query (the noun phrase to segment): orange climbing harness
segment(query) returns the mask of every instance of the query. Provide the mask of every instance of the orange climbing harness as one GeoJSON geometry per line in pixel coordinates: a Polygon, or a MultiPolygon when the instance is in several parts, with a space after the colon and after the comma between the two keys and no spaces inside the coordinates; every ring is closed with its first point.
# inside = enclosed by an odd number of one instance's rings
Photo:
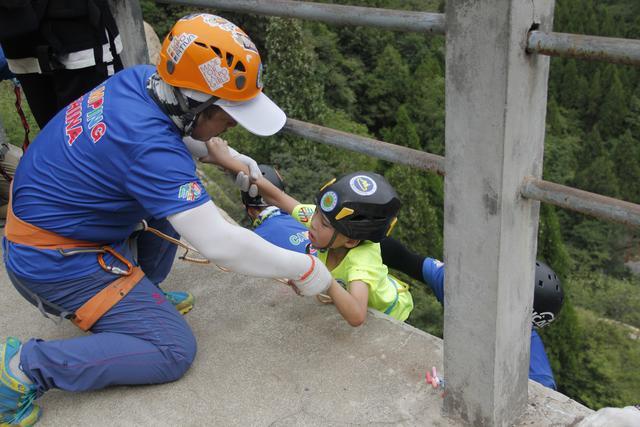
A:
{"type": "Polygon", "coordinates": [[[80,253],[92,252],[97,253],[97,262],[104,270],[121,276],[90,299],[69,317],[74,324],[84,331],[88,330],[108,311],[133,289],[138,282],[145,276],[139,266],[134,266],[123,256],[107,245],[102,246],[95,243],[68,238],[40,228],[22,220],[13,213],[10,199],[7,211],[7,219],[5,229],[5,236],[10,242],[31,246],[39,249],[58,250],[62,255],[69,256],[80,253]],[[106,264],[103,257],[105,253],[109,253],[126,266],[126,271],[114,266],[106,264]]]}
{"type": "MultiPolygon", "coordinates": [[[[74,313],[68,317],[74,324],[84,331],[89,330],[101,317],[130,292],[143,277],[144,273],[139,266],[134,265],[110,246],[65,237],[53,232],[45,230],[20,219],[13,213],[10,195],[7,212],[7,218],[5,228],[5,237],[11,242],[41,249],[58,250],[63,256],[70,256],[82,253],[96,253],[98,263],[103,270],[121,276],[106,287],[86,302],[74,313]],[[106,264],[104,257],[105,252],[111,255],[128,268],[124,270],[116,266],[106,264]]],[[[147,222],[143,220],[140,230],[149,232],[184,249],[184,254],[179,259],[195,263],[206,264],[211,263],[207,259],[188,256],[189,252],[199,252],[179,240],[165,234],[154,228],[148,226],[147,222]]],[[[315,258],[309,255],[312,264],[309,270],[299,280],[303,280],[314,270],[315,258]]],[[[274,279],[282,283],[289,284],[285,279],[274,279]]],[[[217,265],[221,271],[230,271],[217,265]]],[[[12,187],[9,194],[12,195],[12,187]]]]}

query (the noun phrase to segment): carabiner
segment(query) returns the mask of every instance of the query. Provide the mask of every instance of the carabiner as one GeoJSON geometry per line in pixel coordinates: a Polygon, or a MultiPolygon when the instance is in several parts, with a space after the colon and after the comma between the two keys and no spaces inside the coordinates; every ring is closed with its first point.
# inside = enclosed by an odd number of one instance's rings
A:
{"type": "Polygon", "coordinates": [[[109,246],[104,246],[101,248],[103,252],[99,253],[97,257],[99,265],[107,272],[123,276],[130,276],[133,271],[133,266],[130,261],[109,246]],[[127,271],[122,270],[118,267],[106,264],[103,257],[104,253],[109,253],[115,258],[127,267],[127,271]]]}

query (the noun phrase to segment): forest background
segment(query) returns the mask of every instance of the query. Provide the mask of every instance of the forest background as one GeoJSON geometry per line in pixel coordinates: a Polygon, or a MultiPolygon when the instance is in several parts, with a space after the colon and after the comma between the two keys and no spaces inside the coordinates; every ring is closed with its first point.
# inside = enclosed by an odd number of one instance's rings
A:
{"type": "MultiPolygon", "coordinates": [[[[230,19],[252,36],[265,63],[265,92],[281,106],[290,117],[416,149],[444,155],[445,84],[444,37],[385,31],[373,28],[329,26],[321,23],[208,10],[230,19]]],[[[627,267],[640,264],[640,232],[542,204],[540,213],[538,257],[550,264],[563,280],[566,298],[559,320],[541,332],[559,386],[559,391],[592,408],[637,404],[640,391],[640,277],[627,267]]],[[[552,58],[550,69],[544,168],[544,179],[640,204],[640,70],[634,67],[552,58]]],[[[404,204],[394,236],[418,252],[441,260],[443,255],[443,179],[439,176],[286,135],[260,139],[237,127],[224,136],[234,148],[251,155],[260,163],[276,164],[288,183],[288,191],[300,200],[311,201],[318,187],[332,177],[354,170],[374,170],[385,175],[397,190],[404,204]]],[[[557,0],[553,31],[640,39],[640,3],[636,0],[557,0]]],[[[412,292],[417,306],[407,322],[441,338],[444,317],[441,306],[423,284],[413,283],[412,292]]],[[[230,181],[214,168],[204,168],[212,179],[208,189],[218,204],[240,222],[247,225],[238,194],[230,181]]],[[[151,0],[141,0],[144,19],[152,25],[162,40],[176,19],[198,8],[159,4],[151,0]]],[[[329,2],[353,5],[443,13],[444,0],[350,0],[329,2]]],[[[10,82],[3,82],[0,88],[0,117],[11,142],[20,146],[24,132],[14,109],[10,82]]],[[[30,116],[32,136],[38,128],[30,116]]]]}

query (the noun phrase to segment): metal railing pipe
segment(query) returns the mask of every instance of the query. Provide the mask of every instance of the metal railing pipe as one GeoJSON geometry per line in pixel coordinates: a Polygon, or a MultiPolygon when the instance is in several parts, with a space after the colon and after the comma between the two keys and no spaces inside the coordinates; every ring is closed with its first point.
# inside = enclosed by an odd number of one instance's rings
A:
{"type": "Polygon", "coordinates": [[[521,196],[533,199],[602,219],[619,223],[627,226],[640,227],[640,205],[605,196],[530,177],[526,177],[521,189],[521,196]]]}
{"type": "Polygon", "coordinates": [[[164,3],[179,4],[206,7],[229,11],[312,20],[339,25],[357,25],[375,27],[390,30],[418,32],[432,34],[445,34],[445,14],[353,6],[317,3],[311,2],[283,0],[158,0],[164,3]]]}
{"type": "Polygon", "coordinates": [[[603,61],[614,63],[640,66],[640,40],[603,37],[551,32],[531,31],[528,37],[527,52],[552,56],[567,57],[579,59],[603,61]]]}
{"type": "Polygon", "coordinates": [[[328,128],[289,118],[284,126],[283,130],[288,133],[318,142],[361,153],[395,163],[402,164],[434,172],[440,175],[444,175],[444,157],[418,150],[392,144],[381,141],[328,128]]]}

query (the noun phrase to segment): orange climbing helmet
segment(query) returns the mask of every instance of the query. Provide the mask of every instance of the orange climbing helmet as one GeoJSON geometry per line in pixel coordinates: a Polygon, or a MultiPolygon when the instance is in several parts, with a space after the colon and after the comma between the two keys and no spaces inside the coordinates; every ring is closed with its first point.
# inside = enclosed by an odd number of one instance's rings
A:
{"type": "Polygon", "coordinates": [[[158,69],[160,75],[164,81],[173,86],[191,89],[231,101],[244,101],[252,99],[262,91],[261,73],[262,67],[260,56],[254,43],[238,26],[221,17],[208,14],[193,14],[182,18],[175,24],[163,42],[158,69]]]}
{"type": "Polygon", "coordinates": [[[233,117],[237,122],[248,130],[259,135],[270,135],[278,131],[284,124],[287,115],[262,92],[262,65],[260,56],[255,45],[244,31],[226,19],[215,15],[201,13],[189,15],[182,18],[175,24],[165,39],[160,52],[160,61],[157,67],[160,77],[170,85],[179,88],[190,97],[199,101],[203,101],[213,96],[218,99],[215,103],[233,117]]]}

